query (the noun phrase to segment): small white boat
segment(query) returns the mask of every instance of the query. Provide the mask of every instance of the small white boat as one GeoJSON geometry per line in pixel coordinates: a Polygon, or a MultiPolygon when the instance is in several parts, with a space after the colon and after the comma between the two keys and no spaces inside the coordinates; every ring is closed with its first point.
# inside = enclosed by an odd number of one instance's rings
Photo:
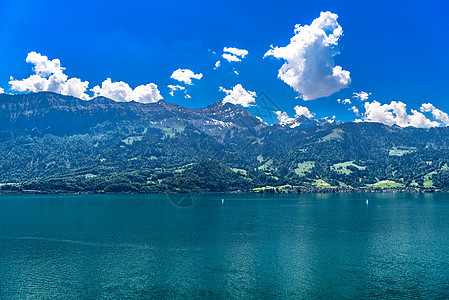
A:
{"type": "Polygon", "coordinates": [[[224,203],[224,199],[222,199],[222,205],[224,203]]]}
{"type": "Polygon", "coordinates": [[[367,199],[366,201],[366,205],[368,205],[369,201],[367,199]]]}

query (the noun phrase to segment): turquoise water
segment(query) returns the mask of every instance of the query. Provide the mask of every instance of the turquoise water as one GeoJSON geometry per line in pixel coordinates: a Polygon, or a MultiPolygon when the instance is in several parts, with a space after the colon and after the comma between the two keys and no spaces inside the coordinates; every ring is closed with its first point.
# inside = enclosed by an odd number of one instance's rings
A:
{"type": "Polygon", "coordinates": [[[449,194],[416,194],[260,195],[206,194],[185,196],[149,195],[14,196],[0,196],[0,298],[58,299],[79,298],[270,298],[449,298],[449,194]]]}

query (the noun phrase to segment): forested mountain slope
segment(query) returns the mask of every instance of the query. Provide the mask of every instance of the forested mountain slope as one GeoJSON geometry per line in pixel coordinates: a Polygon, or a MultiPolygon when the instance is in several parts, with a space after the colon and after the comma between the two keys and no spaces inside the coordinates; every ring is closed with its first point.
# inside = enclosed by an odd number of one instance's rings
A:
{"type": "Polygon", "coordinates": [[[290,185],[300,187],[349,189],[354,188],[449,188],[449,128],[422,129],[393,127],[375,123],[345,123],[299,118],[293,126],[279,124],[268,126],[241,108],[229,103],[218,102],[203,109],[192,109],[162,101],[150,104],[132,102],[122,103],[101,97],[89,101],[47,92],[34,94],[0,95],[0,181],[3,190],[26,189],[53,192],[147,192],[248,190],[261,187],[290,185]]]}

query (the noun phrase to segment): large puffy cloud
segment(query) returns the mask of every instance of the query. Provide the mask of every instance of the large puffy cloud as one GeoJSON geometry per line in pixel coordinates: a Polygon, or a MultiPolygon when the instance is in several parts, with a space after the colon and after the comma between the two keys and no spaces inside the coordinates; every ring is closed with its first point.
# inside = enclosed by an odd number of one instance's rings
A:
{"type": "Polygon", "coordinates": [[[248,51],[244,49],[240,49],[233,47],[224,47],[223,52],[224,52],[222,56],[225,59],[229,62],[240,62],[248,53],[248,51]]]}
{"type": "Polygon", "coordinates": [[[152,83],[151,83],[144,85],[140,85],[135,88],[131,94],[130,99],[137,102],[144,103],[154,103],[164,98],[161,96],[156,84],[152,83]]]}
{"type": "Polygon", "coordinates": [[[122,81],[114,82],[108,77],[106,80],[102,82],[101,86],[96,86],[92,89],[95,97],[99,96],[103,96],[119,102],[125,102],[134,101],[144,103],[153,103],[163,99],[156,85],[152,83],[147,84],[138,86],[134,89],[133,89],[126,83],[122,81]]]}
{"type": "Polygon", "coordinates": [[[25,61],[34,65],[33,69],[35,73],[27,78],[20,80],[16,80],[11,77],[9,83],[11,86],[11,90],[21,92],[30,92],[49,91],[77,97],[86,100],[90,98],[86,93],[89,83],[88,81],[83,81],[77,78],[70,78],[63,72],[66,68],[61,67],[60,60],[58,59],[49,60],[48,57],[35,52],[29,52],[25,61]]]}
{"type": "Polygon", "coordinates": [[[248,107],[252,105],[255,101],[255,97],[257,97],[256,92],[250,91],[245,90],[242,86],[241,84],[236,84],[233,88],[228,90],[222,87],[218,88],[222,91],[227,94],[223,100],[223,104],[228,102],[234,104],[238,104],[244,107],[248,107]]]}
{"type": "Polygon", "coordinates": [[[304,116],[311,119],[312,118],[315,116],[315,113],[310,112],[310,111],[307,107],[301,106],[295,106],[294,111],[295,109],[295,117],[304,116]]]}
{"type": "MultiPolygon", "coordinates": [[[[89,82],[76,78],[69,78],[64,72],[65,68],[61,67],[60,59],[49,60],[48,57],[35,52],[29,52],[25,61],[34,65],[33,70],[35,73],[27,78],[20,80],[10,79],[11,90],[21,92],[29,92],[50,91],[66,95],[74,96],[84,100],[90,100],[91,98],[87,93],[89,82]]],[[[121,81],[113,83],[109,77],[100,86],[96,86],[91,90],[95,96],[104,96],[116,101],[122,102],[135,101],[143,103],[151,103],[162,99],[156,84],[150,83],[145,85],[141,85],[133,89],[126,83],[121,81]]]]}
{"type": "Polygon", "coordinates": [[[195,74],[192,70],[188,69],[177,69],[172,73],[171,78],[189,85],[192,85],[192,79],[196,79],[198,80],[202,78],[203,77],[203,73],[195,74]]]}
{"type": "Polygon", "coordinates": [[[410,126],[417,127],[436,127],[440,125],[440,123],[436,121],[432,121],[425,117],[424,114],[412,109],[410,114],[408,114],[406,108],[406,104],[400,101],[393,101],[389,104],[382,104],[376,101],[370,102],[365,102],[365,112],[363,115],[362,120],[366,122],[377,122],[382,123],[388,125],[397,125],[401,127],[406,127],[410,126]]]}
{"type": "Polygon", "coordinates": [[[304,100],[312,100],[321,97],[326,97],[348,86],[351,81],[349,71],[343,70],[341,66],[335,66],[333,57],[339,53],[337,48],[339,40],[343,33],[342,27],[337,22],[338,15],[330,12],[321,12],[320,17],[314,20],[311,25],[300,26],[299,24],[295,26],[295,35],[291,38],[290,43],[284,47],[274,47],[265,53],[264,57],[272,56],[286,61],[279,70],[278,77],[297,91],[301,95],[304,100]]]}
{"type": "Polygon", "coordinates": [[[420,109],[421,112],[431,112],[434,118],[437,120],[441,121],[444,125],[448,126],[449,124],[449,118],[448,114],[436,108],[435,107],[433,104],[429,103],[423,103],[420,109]]]}

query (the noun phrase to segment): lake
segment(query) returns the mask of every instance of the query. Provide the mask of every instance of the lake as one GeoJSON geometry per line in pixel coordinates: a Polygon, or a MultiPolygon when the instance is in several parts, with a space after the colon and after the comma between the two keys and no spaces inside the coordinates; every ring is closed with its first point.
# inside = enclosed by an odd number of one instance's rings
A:
{"type": "Polygon", "coordinates": [[[152,195],[29,195],[0,196],[0,298],[27,298],[32,299],[67,298],[299,298],[449,298],[449,194],[405,194],[379,193],[375,194],[285,194],[272,195],[252,194],[152,195]]]}

